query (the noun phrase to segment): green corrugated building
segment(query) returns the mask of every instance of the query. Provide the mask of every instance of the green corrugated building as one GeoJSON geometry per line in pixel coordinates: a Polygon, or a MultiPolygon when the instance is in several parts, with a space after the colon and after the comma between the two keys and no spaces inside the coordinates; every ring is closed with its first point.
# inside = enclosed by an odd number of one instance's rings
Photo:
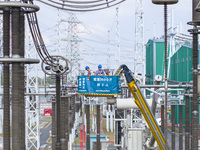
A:
{"type": "Polygon", "coordinates": [[[163,78],[164,72],[164,39],[152,39],[154,40],[149,40],[146,45],[146,75],[148,79],[147,82],[147,84],[153,84],[153,80],[155,75],[161,75],[163,78]]]}
{"type": "MultiPolygon", "coordinates": [[[[184,44],[186,45],[183,45],[172,55],[171,60],[169,75],[169,79],[171,80],[183,82],[190,82],[192,79],[192,46],[188,44],[184,44]]],[[[154,40],[149,40],[146,45],[146,75],[147,77],[146,84],[153,84],[153,80],[155,75],[160,75],[164,78],[164,39],[152,39],[154,40]]],[[[179,106],[176,106],[176,124],[180,123],[179,122],[179,106]]],[[[183,109],[183,124],[185,124],[185,106],[183,109]]],[[[148,96],[149,92],[147,92],[148,96]]]]}

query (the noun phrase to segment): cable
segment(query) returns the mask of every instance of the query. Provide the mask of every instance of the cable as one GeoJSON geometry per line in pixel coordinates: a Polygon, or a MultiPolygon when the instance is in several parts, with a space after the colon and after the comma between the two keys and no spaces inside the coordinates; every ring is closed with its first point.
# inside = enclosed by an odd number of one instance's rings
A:
{"type": "MultiPolygon", "coordinates": [[[[27,13],[27,18],[31,33],[35,47],[38,54],[41,59],[45,64],[53,66],[54,64],[53,60],[48,52],[48,50],[47,50],[42,37],[38,23],[37,16],[35,12],[31,13],[27,13]]],[[[32,1],[28,1],[32,4],[34,3],[32,1]]]]}

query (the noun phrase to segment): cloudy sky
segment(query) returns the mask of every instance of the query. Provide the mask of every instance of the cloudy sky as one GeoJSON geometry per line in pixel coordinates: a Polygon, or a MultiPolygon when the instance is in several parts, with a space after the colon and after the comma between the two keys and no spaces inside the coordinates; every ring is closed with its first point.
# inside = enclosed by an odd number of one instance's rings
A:
{"type": "MultiPolygon", "coordinates": [[[[78,42],[78,51],[80,55],[80,59],[81,69],[84,69],[84,65],[89,65],[93,70],[97,70],[97,65],[101,63],[104,67],[104,68],[108,67],[108,60],[110,58],[109,65],[112,69],[114,63],[116,47],[115,44],[117,40],[116,35],[116,7],[120,8],[119,9],[119,28],[121,57],[120,58],[120,64],[124,63],[128,65],[133,70],[134,47],[135,37],[135,0],[126,0],[126,1],[115,7],[110,8],[99,11],[82,13],[76,13],[77,18],[78,22],[77,35],[79,36],[80,42],[78,42]],[[111,44],[109,47],[108,40],[108,31],[110,31],[110,38],[111,44]]],[[[41,8],[39,12],[37,12],[39,24],[47,47],[52,55],[59,46],[63,53],[67,53],[67,38],[68,34],[67,30],[68,26],[69,12],[60,10],[58,14],[58,9],[52,8],[43,4],[39,2],[35,1],[36,4],[41,8]],[[58,32],[58,26],[57,28],[58,21],[61,21],[59,28],[59,35],[58,32]]],[[[150,39],[154,37],[159,38],[164,34],[164,6],[160,5],[156,5],[152,4],[151,0],[143,0],[144,22],[144,34],[145,44],[149,38],[150,39]]],[[[189,0],[180,0],[178,4],[174,5],[170,5],[168,8],[168,14],[170,15],[173,8],[174,12],[174,25],[179,27],[182,22],[182,30],[184,34],[190,34],[186,31],[191,27],[186,22],[191,21],[192,15],[192,2],[189,0]]]]}

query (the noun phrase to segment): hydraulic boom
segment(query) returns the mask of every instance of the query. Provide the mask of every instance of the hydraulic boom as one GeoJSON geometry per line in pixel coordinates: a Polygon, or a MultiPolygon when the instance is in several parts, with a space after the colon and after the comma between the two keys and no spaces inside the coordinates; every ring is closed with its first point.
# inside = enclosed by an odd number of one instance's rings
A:
{"type": "MultiPolygon", "coordinates": [[[[121,65],[117,71],[116,71],[115,75],[120,75],[118,74],[124,73],[127,81],[127,84],[132,94],[135,99],[134,101],[137,105],[142,113],[153,135],[155,139],[161,150],[164,150],[165,148],[165,143],[164,136],[156,121],[156,120],[150,109],[150,108],[147,103],[144,97],[141,92],[139,87],[136,82],[135,77],[133,77],[133,73],[130,71],[126,65],[121,65]]],[[[169,150],[169,146],[168,149],[169,150]]]]}

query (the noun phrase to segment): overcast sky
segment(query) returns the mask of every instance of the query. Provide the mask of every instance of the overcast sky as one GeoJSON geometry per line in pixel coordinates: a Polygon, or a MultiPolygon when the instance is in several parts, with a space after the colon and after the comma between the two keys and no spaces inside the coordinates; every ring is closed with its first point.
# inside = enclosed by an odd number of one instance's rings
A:
{"type": "MultiPolygon", "coordinates": [[[[135,37],[135,0],[126,0],[126,1],[115,7],[93,12],[80,13],[76,13],[79,22],[77,34],[79,35],[81,42],[79,42],[79,51],[81,59],[81,67],[83,70],[85,65],[89,65],[94,70],[96,70],[99,63],[103,64],[104,68],[108,67],[107,66],[108,52],[108,31],[110,31],[110,36],[111,44],[110,48],[111,62],[112,66],[114,62],[114,55],[116,48],[114,45],[117,41],[116,36],[116,7],[119,7],[119,16],[120,46],[121,53],[120,62],[121,64],[124,63],[128,65],[133,70],[134,45],[135,37]]],[[[47,47],[50,53],[56,49],[58,44],[57,28],[58,18],[58,10],[45,5],[39,2],[35,1],[36,4],[40,6],[41,10],[37,12],[39,24],[47,47]]],[[[160,38],[164,33],[164,6],[160,5],[155,5],[149,0],[143,0],[144,22],[144,38],[146,43],[148,39],[155,37],[160,38]]],[[[168,6],[168,14],[171,14],[171,10],[174,9],[174,26],[179,26],[181,22],[182,24],[183,33],[188,34],[187,30],[191,27],[186,22],[191,21],[192,15],[192,2],[189,0],[180,0],[178,4],[168,6]]],[[[69,16],[69,12],[60,10],[60,18],[63,22],[60,25],[60,39],[64,39],[67,38],[67,29],[68,25],[65,21],[67,21],[69,16]]],[[[63,51],[67,51],[67,41],[60,40],[59,44],[61,45],[63,51]]]]}

